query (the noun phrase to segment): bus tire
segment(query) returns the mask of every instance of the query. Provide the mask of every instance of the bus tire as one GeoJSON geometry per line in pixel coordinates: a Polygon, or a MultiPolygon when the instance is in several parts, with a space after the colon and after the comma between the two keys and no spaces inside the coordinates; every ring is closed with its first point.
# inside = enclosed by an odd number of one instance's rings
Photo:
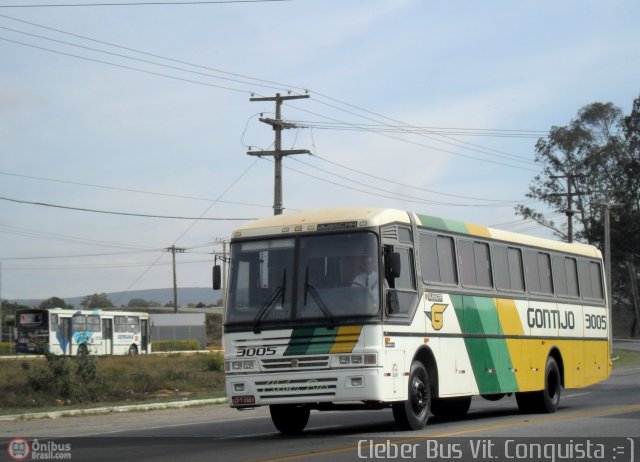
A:
{"type": "Polygon", "coordinates": [[[136,345],[131,345],[128,350],[127,354],[130,355],[137,355],[138,353],[138,349],[136,345]]]}
{"type": "Polygon", "coordinates": [[[539,392],[539,413],[554,413],[557,409],[560,401],[562,384],[559,368],[555,359],[550,356],[547,360],[545,371],[545,387],[543,391],[539,392]]]}
{"type": "Polygon", "coordinates": [[[464,397],[442,398],[431,399],[431,413],[435,416],[445,419],[456,419],[464,417],[467,413],[470,407],[471,401],[471,396],[462,396],[464,397]]]}
{"type": "Polygon", "coordinates": [[[408,397],[407,401],[395,402],[392,405],[393,414],[397,426],[403,430],[417,430],[421,429],[426,425],[429,415],[431,404],[431,389],[429,376],[423,364],[417,360],[412,363],[408,387],[408,397]]]}
{"type": "Polygon", "coordinates": [[[560,401],[562,384],[560,373],[556,360],[550,356],[547,360],[545,371],[545,381],[543,390],[532,392],[516,393],[516,400],[520,411],[524,413],[554,413],[557,409],[560,401]]]}
{"type": "Polygon", "coordinates": [[[283,434],[297,434],[302,432],[307,425],[310,414],[310,409],[308,406],[292,404],[269,405],[272,420],[275,427],[283,434]]]}

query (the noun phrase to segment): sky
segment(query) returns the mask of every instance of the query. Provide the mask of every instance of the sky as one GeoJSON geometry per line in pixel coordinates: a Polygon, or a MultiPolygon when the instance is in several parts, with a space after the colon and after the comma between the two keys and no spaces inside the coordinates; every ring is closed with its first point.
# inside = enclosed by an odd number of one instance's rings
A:
{"type": "Polygon", "coordinates": [[[628,114],[640,91],[640,4],[636,1],[542,1],[438,2],[423,0],[306,0],[163,4],[141,4],[144,0],[0,0],[0,297],[9,300],[76,296],[172,286],[171,245],[186,249],[176,255],[179,287],[210,287],[213,256],[238,225],[273,213],[273,158],[246,155],[249,150],[273,150],[274,131],[258,119],[275,117],[275,103],[249,98],[307,94],[310,98],[285,101],[281,117],[297,126],[283,132],[283,149],[308,149],[312,154],[287,156],[283,162],[283,200],[285,211],[332,207],[390,207],[550,237],[548,231],[514,215],[514,204],[525,203],[562,222],[563,216],[525,197],[531,180],[541,169],[535,162],[535,142],[553,126],[567,125],[582,107],[593,102],[612,102],[628,114]]]}

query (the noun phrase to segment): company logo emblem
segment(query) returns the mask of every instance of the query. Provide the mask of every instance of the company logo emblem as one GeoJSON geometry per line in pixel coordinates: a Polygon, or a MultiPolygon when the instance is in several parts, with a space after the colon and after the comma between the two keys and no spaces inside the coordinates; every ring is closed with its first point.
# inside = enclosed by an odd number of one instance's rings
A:
{"type": "Polygon", "coordinates": [[[31,452],[29,442],[22,438],[15,438],[10,441],[9,442],[7,450],[9,456],[14,460],[25,460],[29,457],[31,452]]]}
{"type": "Polygon", "coordinates": [[[430,320],[431,320],[431,324],[434,330],[438,331],[442,329],[444,323],[444,319],[443,314],[448,306],[447,304],[435,303],[431,307],[431,311],[426,311],[425,313],[430,320]]]}

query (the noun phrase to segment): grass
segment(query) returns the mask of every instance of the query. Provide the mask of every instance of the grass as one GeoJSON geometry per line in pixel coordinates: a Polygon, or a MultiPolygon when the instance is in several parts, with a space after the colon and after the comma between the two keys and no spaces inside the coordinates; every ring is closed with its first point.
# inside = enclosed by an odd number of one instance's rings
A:
{"type": "Polygon", "coordinates": [[[43,361],[29,361],[23,360],[3,361],[0,377],[0,414],[35,412],[54,409],[61,410],[66,406],[89,407],[217,397],[224,396],[223,360],[219,353],[202,353],[187,355],[163,355],[62,357],[50,355],[43,361]]]}
{"type": "Polygon", "coordinates": [[[613,361],[613,365],[614,369],[626,369],[636,367],[640,367],[640,352],[636,351],[616,349],[613,352],[612,358],[618,358],[613,361]]]}

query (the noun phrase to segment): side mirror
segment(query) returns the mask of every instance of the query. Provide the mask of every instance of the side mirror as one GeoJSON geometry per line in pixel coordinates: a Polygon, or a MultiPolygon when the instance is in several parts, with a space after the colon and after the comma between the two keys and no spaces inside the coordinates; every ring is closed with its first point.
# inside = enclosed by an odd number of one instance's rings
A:
{"type": "Polygon", "coordinates": [[[221,288],[221,266],[216,264],[213,268],[212,274],[213,286],[213,290],[220,290],[221,288]]]}
{"type": "Polygon", "coordinates": [[[393,252],[388,254],[388,258],[386,264],[386,278],[392,280],[398,278],[401,274],[401,258],[400,253],[393,252]]]}

